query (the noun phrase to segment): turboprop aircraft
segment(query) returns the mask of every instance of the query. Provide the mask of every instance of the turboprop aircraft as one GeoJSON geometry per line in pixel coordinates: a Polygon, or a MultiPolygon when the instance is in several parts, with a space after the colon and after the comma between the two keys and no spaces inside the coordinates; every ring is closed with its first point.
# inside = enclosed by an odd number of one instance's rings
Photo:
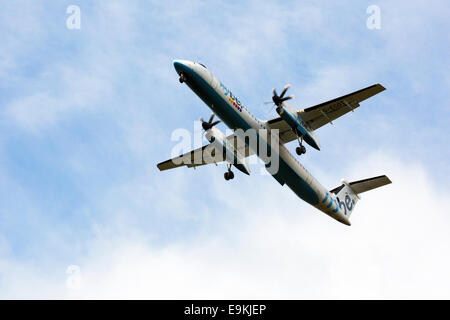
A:
{"type": "Polygon", "coordinates": [[[328,191],[310,174],[286,148],[285,144],[297,139],[300,145],[296,149],[298,156],[307,152],[303,142],[320,151],[320,147],[315,130],[358,108],[361,102],[386,89],[382,85],[376,84],[332,100],[298,111],[286,102],[294,97],[285,95],[290,85],[285,86],[279,95],[275,89],[272,90],[272,99],[279,117],[264,121],[253,116],[238,98],[202,64],[184,60],[175,60],[173,64],[178,75],[180,83],[185,83],[213,112],[208,121],[201,119],[202,126],[209,144],[158,164],[156,165],[161,171],[183,166],[192,167],[225,161],[228,166],[223,178],[229,180],[234,178],[231,165],[249,176],[250,172],[246,157],[256,154],[266,165],[267,171],[282,185],[286,184],[297,196],[338,221],[350,226],[349,219],[361,193],[392,183],[386,175],[350,182],[342,180],[340,186],[328,191]],[[221,120],[235,132],[227,136],[215,127],[221,120]],[[257,143],[251,143],[241,134],[237,134],[238,130],[255,132],[257,143]],[[268,151],[277,161],[277,170],[270,170],[270,161],[266,153],[268,151]],[[221,119],[213,122],[215,114],[221,119]]]}

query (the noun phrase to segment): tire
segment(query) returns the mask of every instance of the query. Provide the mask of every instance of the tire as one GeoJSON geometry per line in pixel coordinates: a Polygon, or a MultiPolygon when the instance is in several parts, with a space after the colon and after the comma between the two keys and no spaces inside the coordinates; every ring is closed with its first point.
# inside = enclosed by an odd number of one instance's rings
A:
{"type": "Polygon", "coordinates": [[[228,172],[225,172],[224,174],[224,178],[227,182],[230,178],[228,172]]]}
{"type": "Polygon", "coordinates": [[[301,148],[301,153],[304,154],[306,153],[306,150],[305,146],[302,145],[301,148]]]}
{"type": "Polygon", "coordinates": [[[297,155],[301,155],[302,153],[302,149],[299,147],[297,147],[296,150],[297,155]]]}
{"type": "Polygon", "coordinates": [[[231,170],[229,173],[229,179],[233,179],[234,178],[234,174],[231,170]]]}

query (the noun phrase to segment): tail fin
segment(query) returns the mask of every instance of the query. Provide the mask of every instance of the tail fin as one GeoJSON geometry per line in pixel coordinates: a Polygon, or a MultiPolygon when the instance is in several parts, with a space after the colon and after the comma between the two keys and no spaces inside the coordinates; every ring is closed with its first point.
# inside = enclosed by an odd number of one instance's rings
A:
{"type": "Polygon", "coordinates": [[[349,218],[355,206],[356,202],[360,199],[359,194],[382,186],[392,183],[386,175],[384,175],[375,177],[352,182],[348,183],[347,181],[343,180],[341,186],[337,187],[329,192],[336,194],[339,207],[343,210],[345,215],[349,218]]]}

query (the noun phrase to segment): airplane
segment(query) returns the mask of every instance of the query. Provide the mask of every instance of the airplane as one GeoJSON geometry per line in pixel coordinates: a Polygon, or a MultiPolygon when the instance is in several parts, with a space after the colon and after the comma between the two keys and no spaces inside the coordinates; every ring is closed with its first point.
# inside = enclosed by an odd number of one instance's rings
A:
{"type": "Polygon", "coordinates": [[[272,90],[272,99],[279,117],[264,121],[254,117],[239,99],[201,63],[184,60],[173,60],[174,67],[179,77],[179,82],[187,85],[213,112],[207,121],[200,119],[206,139],[211,143],[179,156],[157,164],[158,169],[162,171],[182,166],[193,167],[225,161],[228,169],[224,176],[225,180],[234,179],[234,174],[231,170],[231,166],[250,176],[249,166],[246,161],[247,157],[256,154],[268,166],[267,157],[263,157],[261,148],[253,146],[240,135],[235,133],[239,130],[254,130],[260,146],[266,143],[266,148],[278,158],[278,171],[270,173],[282,186],[286,184],[298,197],[343,224],[350,226],[350,217],[361,193],[392,183],[386,175],[350,182],[343,179],[338,187],[328,190],[319,183],[288,150],[284,144],[298,139],[299,145],[296,149],[298,156],[307,152],[303,142],[320,151],[320,147],[315,130],[358,108],[361,102],[385,90],[381,84],[376,84],[329,101],[297,111],[286,102],[294,97],[285,95],[290,85],[285,86],[279,95],[275,89],[272,90]],[[214,126],[222,121],[235,132],[227,136],[214,126]],[[213,122],[215,114],[221,119],[213,122]],[[269,132],[270,139],[261,132],[269,132]]]}

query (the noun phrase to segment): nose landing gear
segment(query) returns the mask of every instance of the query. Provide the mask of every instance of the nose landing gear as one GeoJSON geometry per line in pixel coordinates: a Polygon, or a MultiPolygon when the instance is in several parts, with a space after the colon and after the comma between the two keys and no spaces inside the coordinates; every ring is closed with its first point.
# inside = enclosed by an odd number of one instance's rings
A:
{"type": "Polygon", "coordinates": [[[186,76],[182,73],[181,73],[179,78],[179,82],[182,83],[186,81],[186,76]]]}

